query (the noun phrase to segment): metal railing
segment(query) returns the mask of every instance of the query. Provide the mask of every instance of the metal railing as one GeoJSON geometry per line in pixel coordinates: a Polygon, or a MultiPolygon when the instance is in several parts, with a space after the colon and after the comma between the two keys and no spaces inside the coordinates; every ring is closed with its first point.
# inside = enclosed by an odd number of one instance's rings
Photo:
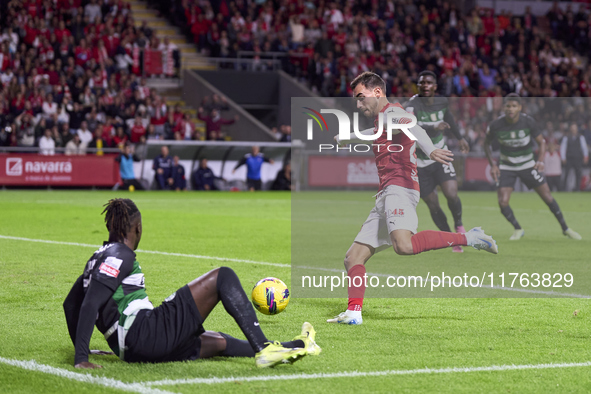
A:
{"type": "MultiPolygon", "coordinates": [[[[210,58],[208,57],[198,64],[195,64],[195,68],[199,68],[201,66],[214,66],[217,70],[224,69],[228,69],[246,71],[276,71],[281,69],[282,67],[281,61],[277,59],[258,59],[236,58],[210,58]]],[[[192,63],[188,63],[186,67],[191,69],[192,63]]]]}
{"type": "MultiPolygon", "coordinates": [[[[46,150],[38,147],[20,147],[0,147],[0,153],[30,153],[44,155],[40,152],[46,150]]],[[[80,155],[87,154],[95,154],[101,152],[105,154],[117,154],[122,152],[119,148],[83,148],[85,153],[80,153],[80,155]]],[[[66,148],[64,147],[57,147],[52,149],[56,154],[65,154],[66,148]]]]}

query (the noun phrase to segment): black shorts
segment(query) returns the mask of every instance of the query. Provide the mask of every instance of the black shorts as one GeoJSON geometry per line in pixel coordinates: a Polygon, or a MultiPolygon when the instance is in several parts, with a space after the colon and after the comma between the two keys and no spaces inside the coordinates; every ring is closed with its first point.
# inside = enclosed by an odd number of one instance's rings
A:
{"type": "Polygon", "coordinates": [[[418,167],[418,171],[420,190],[420,197],[425,198],[434,191],[436,187],[444,182],[451,180],[456,180],[456,173],[453,164],[444,165],[437,162],[422,168],[418,167]]]}
{"type": "Polygon", "coordinates": [[[262,189],[262,182],[261,180],[247,179],[247,186],[249,190],[252,188],[258,191],[262,189]]]}
{"type": "Polygon", "coordinates": [[[516,171],[510,170],[501,170],[499,185],[499,187],[509,187],[514,188],[516,180],[518,177],[529,189],[533,189],[546,183],[544,175],[532,167],[528,169],[516,171]]]}
{"type": "Polygon", "coordinates": [[[141,310],[137,315],[127,334],[126,339],[125,362],[164,362],[190,360],[199,358],[201,343],[199,336],[205,332],[202,325],[203,321],[192,296],[189,288],[186,284],[158,307],[152,310],[141,310]]]}

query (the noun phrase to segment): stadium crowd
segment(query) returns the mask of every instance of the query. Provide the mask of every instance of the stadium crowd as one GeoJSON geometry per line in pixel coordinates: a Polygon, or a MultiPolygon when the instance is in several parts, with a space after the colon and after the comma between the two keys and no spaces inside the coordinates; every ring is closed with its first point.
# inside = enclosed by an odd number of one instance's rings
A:
{"type": "MultiPolygon", "coordinates": [[[[349,82],[362,71],[371,70],[385,78],[390,97],[409,97],[417,93],[417,73],[428,68],[438,75],[439,94],[448,96],[462,132],[476,152],[482,151],[486,124],[500,112],[500,97],[513,91],[528,99],[526,109],[537,118],[547,137],[558,144],[574,123],[587,144],[591,143],[591,71],[588,55],[591,49],[591,12],[584,3],[576,11],[569,7],[563,12],[556,3],[544,17],[539,18],[528,12],[518,17],[504,11],[496,15],[491,9],[477,8],[465,15],[449,2],[438,0],[333,1],[149,0],[154,8],[169,16],[205,54],[216,57],[254,56],[258,69],[266,69],[267,60],[279,56],[283,69],[324,96],[350,96],[349,82]]],[[[172,52],[176,47],[167,40],[161,43],[146,23],[136,28],[128,4],[120,0],[11,0],[2,4],[0,46],[0,146],[41,147],[48,155],[61,146],[70,154],[84,153],[87,148],[121,147],[127,143],[141,143],[150,138],[183,140],[198,139],[225,140],[223,125],[237,121],[221,115],[227,106],[221,97],[206,98],[196,116],[206,124],[205,135],[198,132],[190,117],[177,106],[169,107],[141,76],[141,50],[149,47],[172,52]]],[[[286,124],[274,131],[278,140],[291,141],[291,131],[286,124]]]]}
{"type": "Polygon", "coordinates": [[[32,147],[37,146],[44,148],[41,153],[52,154],[56,148],[65,148],[68,154],[84,154],[87,148],[121,147],[127,143],[140,143],[148,139],[192,139],[200,137],[188,115],[178,107],[168,107],[161,96],[148,87],[142,75],[142,50],[149,49],[162,51],[165,60],[177,57],[176,46],[166,39],[161,43],[146,24],[135,28],[128,3],[118,0],[87,0],[31,1],[11,0],[2,4],[0,46],[0,146],[32,147]]]}
{"type": "MultiPolygon", "coordinates": [[[[418,73],[426,68],[439,75],[439,94],[450,97],[500,97],[515,91],[524,97],[591,97],[591,67],[588,63],[588,54],[591,49],[591,13],[584,3],[575,11],[569,6],[564,12],[555,4],[543,19],[543,24],[529,11],[518,17],[504,11],[495,15],[491,9],[477,8],[465,16],[449,2],[439,0],[335,1],[268,1],[264,2],[230,1],[152,0],[154,6],[170,17],[176,25],[183,26],[187,35],[203,53],[216,57],[246,57],[249,53],[259,60],[258,69],[265,69],[267,59],[279,56],[283,69],[323,96],[351,96],[349,82],[362,71],[372,70],[387,80],[388,93],[393,97],[410,97],[418,92],[416,85],[418,73]]],[[[589,101],[583,100],[587,114],[591,108],[589,101]]],[[[588,127],[588,123],[581,119],[584,132],[588,127]]]]}

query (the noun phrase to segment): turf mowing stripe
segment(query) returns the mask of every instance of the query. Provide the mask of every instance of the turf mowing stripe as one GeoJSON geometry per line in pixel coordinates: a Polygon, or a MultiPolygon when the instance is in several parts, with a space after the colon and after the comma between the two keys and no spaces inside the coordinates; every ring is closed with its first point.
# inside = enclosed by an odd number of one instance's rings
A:
{"type": "MultiPolygon", "coordinates": [[[[218,257],[177,253],[144,250],[138,249],[136,252],[162,255],[184,257],[190,258],[215,260],[225,262],[233,262],[273,266],[285,268],[293,268],[319,270],[329,272],[342,273],[343,271],[339,269],[326,268],[320,267],[298,266],[293,266],[286,264],[274,263],[240,259],[218,257]]],[[[492,287],[484,284],[481,288],[493,290],[498,290],[555,296],[574,298],[591,298],[591,295],[585,295],[569,293],[560,293],[551,291],[533,290],[527,289],[496,286],[492,287]]],[[[0,235],[0,239],[53,244],[98,248],[101,246],[97,245],[60,241],[44,240],[0,235]]],[[[391,276],[396,278],[400,276],[394,275],[371,273],[367,273],[368,276],[375,276],[386,277],[391,276]]]]}
{"type": "MultiPolygon", "coordinates": [[[[143,253],[173,256],[192,258],[213,260],[225,262],[233,262],[242,263],[263,265],[287,268],[291,268],[291,265],[287,264],[276,263],[256,261],[251,260],[230,258],[211,256],[187,254],[166,252],[137,249],[136,252],[143,253]]],[[[58,241],[35,239],[0,235],[0,239],[14,240],[21,241],[42,243],[64,245],[75,246],[90,247],[99,249],[100,245],[96,245],[81,243],[58,241]]]]}
{"type": "Polygon", "coordinates": [[[320,379],[337,378],[370,377],[400,375],[437,374],[478,372],[510,371],[515,370],[530,370],[581,367],[587,367],[591,366],[591,362],[583,362],[581,363],[568,363],[525,365],[506,365],[482,367],[464,367],[433,369],[428,368],[409,370],[394,370],[363,372],[355,371],[331,373],[301,374],[239,377],[179,379],[177,380],[165,380],[149,382],[141,382],[146,386],[161,386],[183,384],[218,384],[227,383],[286,380],[320,379]]]}
{"type": "Polygon", "coordinates": [[[0,357],[0,362],[9,365],[24,369],[48,374],[57,376],[71,380],[97,385],[99,385],[124,391],[141,393],[160,394],[172,394],[171,392],[158,389],[152,389],[140,383],[125,383],[111,378],[94,376],[89,374],[79,373],[73,372],[65,369],[53,367],[48,365],[40,364],[33,360],[27,361],[8,359],[0,357]]]}

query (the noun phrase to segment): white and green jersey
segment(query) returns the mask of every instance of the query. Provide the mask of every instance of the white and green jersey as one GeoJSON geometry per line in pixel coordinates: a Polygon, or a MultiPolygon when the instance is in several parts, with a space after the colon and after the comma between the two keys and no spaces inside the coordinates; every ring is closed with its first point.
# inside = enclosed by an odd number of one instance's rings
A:
{"type": "Polygon", "coordinates": [[[533,141],[540,133],[535,121],[531,116],[521,113],[516,123],[510,123],[504,114],[489,125],[487,131],[487,136],[490,141],[497,140],[500,145],[500,163],[499,168],[502,170],[518,171],[534,167],[536,162],[533,150],[533,141]]]}
{"type": "MultiPolygon", "coordinates": [[[[455,121],[449,110],[447,98],[439,96],[433,97],[433,102],[429,105],[429,98],[415,95],[404,105],[405,110],[414,114],[417,118],[417,124],[425,130],[429,136],[435,148],[443,149],[447,149],[442,131],[436,129],[436,126],[442,122],[447,122],[451,127],[450,131],[459,139],[461,138],[455,121]]],[[[418,147],[416,151],[417,161],[417,167],[424,168],[436,162],[432,160],[418,147]]]]}

